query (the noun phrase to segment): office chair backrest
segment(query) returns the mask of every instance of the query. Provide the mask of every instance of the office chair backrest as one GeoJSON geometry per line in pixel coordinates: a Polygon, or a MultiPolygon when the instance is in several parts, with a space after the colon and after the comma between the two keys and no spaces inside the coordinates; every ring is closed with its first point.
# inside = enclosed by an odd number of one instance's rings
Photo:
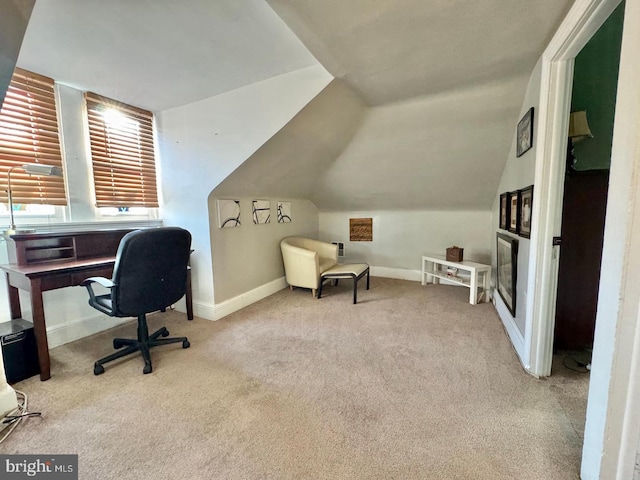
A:
{"type": "Polygon", "coordinates": [[[112,290],[112,303],[115,316],[136,316],[162,309],[178,301],[186,292],[187,271],[191,244],[191,234],[186,230],[175,227],[164,227],[131,232],[124,236],[119,245],[112,279],[116,286],[112,290]]]}

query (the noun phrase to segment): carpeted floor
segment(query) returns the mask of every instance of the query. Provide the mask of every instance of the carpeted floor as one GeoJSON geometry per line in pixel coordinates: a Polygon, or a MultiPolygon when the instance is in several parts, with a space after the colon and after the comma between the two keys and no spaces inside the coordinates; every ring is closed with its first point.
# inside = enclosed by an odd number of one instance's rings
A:
{"type": "Polygon", "coordinates": [[[25,420],[0,448],[3,453],[79,453],[80,479],[510,479],[578,479],[588,377],[557,366],[557,373],[540,381],[523,372],[491,304],[468,305],[468,290],[450,286],[422,286],[417,282],[372,278],[370,291],[359,290],[359,304],[351,304],[350,284],[327,288],[321,300],[314,300],[308,290],[284,290],[217,322],[196,319],[190,323],[178,312],[150,315],[151,330],[166,324],[173,336],[188,335],[192,347],[184,351],[179,344],[153,349],[154,373],[142,376],[142,359],[134,356],[106,367],[105,375],[93,376],[93,360],[110,353],[112,336],[136,336],[133,322],[52,350],[52,379],[41,383],[37,376],[14,385],[29,395],[29,410],[42,412],[44,417],[25,420]]]}

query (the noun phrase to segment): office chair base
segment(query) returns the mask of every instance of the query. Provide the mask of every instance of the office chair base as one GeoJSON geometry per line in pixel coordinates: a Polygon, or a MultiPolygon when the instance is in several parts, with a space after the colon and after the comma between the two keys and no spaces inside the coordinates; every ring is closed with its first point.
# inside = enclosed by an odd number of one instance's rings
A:
{"type": "Polygon", "coordinates": [[[169,332],[164,326],[150,336],[148,333],[148,329],[145,316],[143,314],[138,320],[138,339],[114,338],[113,343],[114,349],[123,349],[119,351],[101,359],[95,362],[94,367],[94,375],[99,375],[105,372],[104,364],[131,354],[137,352],[141,352],[145,365],[143,369],[144,374],[151,373],[153,369],[150,354],[150,349],[155,346],[176,343],[182,343],[182,348],[189,348],[190,344],[187,337],[178,337],[168,338],[169,332]]]}

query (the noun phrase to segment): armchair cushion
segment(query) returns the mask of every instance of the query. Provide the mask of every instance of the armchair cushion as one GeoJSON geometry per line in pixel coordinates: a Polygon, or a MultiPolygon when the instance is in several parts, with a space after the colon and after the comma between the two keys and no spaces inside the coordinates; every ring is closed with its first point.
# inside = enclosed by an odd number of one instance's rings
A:
{"type": "Polygon", "coordinates": [[[289,285],[304,288],[317,289],[319,285],[320,277],[322,273],[337,264],[338,256],[338,252],[337,245],[329,243],[302,237],[287,237],[280,242],[285,271],[286,280],[289,285]]]}

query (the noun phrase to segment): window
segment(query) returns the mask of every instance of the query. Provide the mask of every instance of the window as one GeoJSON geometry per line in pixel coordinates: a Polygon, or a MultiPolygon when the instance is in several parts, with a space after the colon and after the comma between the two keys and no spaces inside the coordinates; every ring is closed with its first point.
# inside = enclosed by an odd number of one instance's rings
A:
{"type": "Polygon", "coordinates": [[[97,207],[158,207],[153,134],[153,116],[151,112],[118,102],[87,91],[85,97],[87,110],[95,191],[97,207]]]}
{"type": "Polygon", "coordinates": [[[0,187],[4,200],[8,189],[9,171],[14,205],[14,210],[26,210],[23,204],[67,205],[67,202],[63,177],[29,175],[20,167],[25,164],[37,163],[62,168],[62,159],[57,118],[53,79],[20,69],[16,67],[0,112],[0,187]]]}

